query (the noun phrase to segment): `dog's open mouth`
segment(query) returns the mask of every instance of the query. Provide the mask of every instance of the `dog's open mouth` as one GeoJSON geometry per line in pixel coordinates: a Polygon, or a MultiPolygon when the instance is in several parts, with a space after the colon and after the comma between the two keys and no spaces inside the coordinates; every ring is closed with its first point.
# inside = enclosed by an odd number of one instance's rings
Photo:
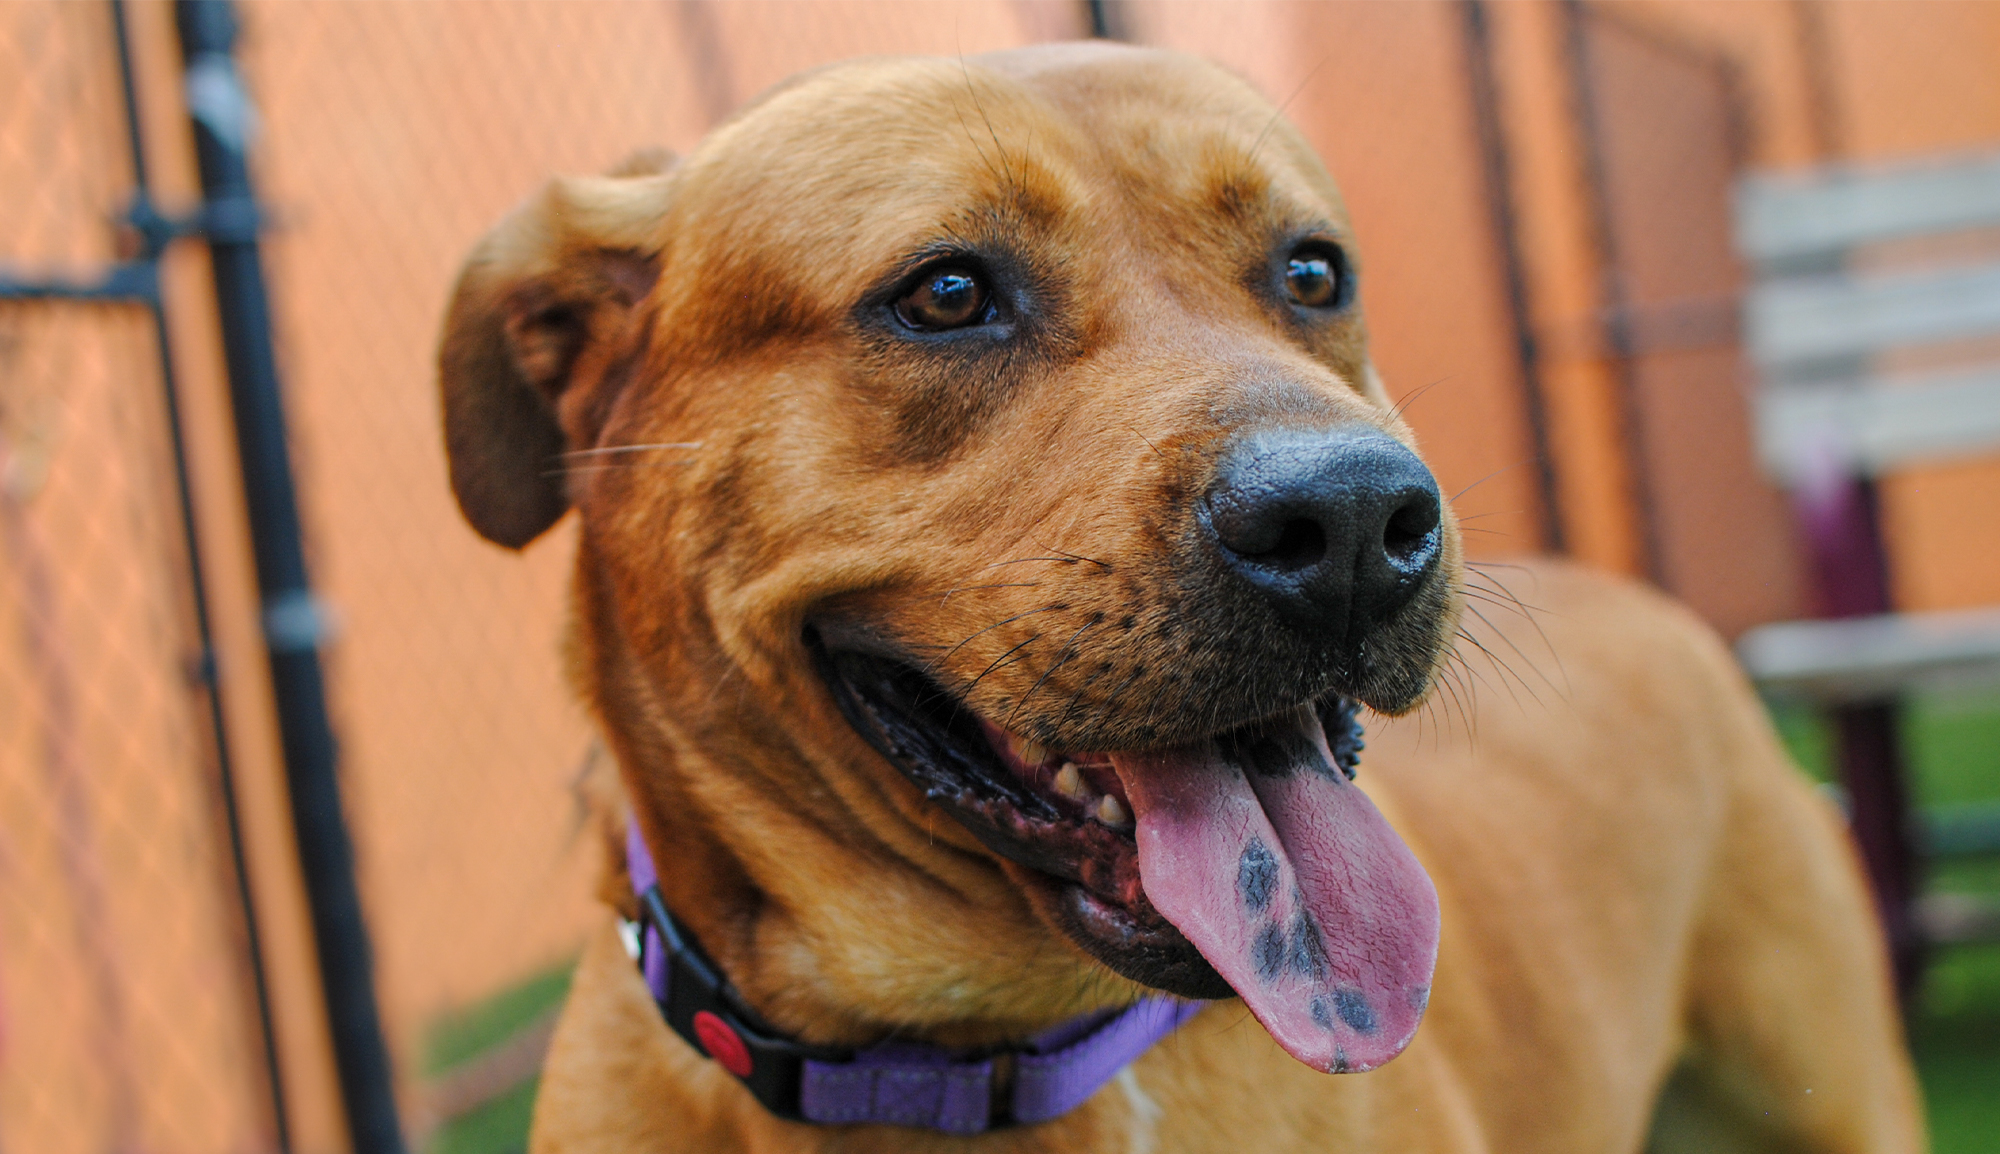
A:
{"type": "Polygon", "coordinates": [[[1369,800],[1348,778],[1359,746],[1350,704],[1337,698],[1187,744],[1143,751],[1064,750],[1037,745],[977,716],[912,665],[878,655],[827,648],[815,639],[812,646],[843,713],[869,743],[998,855],[1043,874],[1066,932],[1108,966],[1136,981],[1188,997],[1240,996],[1278,1042],[1302,1062],[1328,1071],[1369,1070],[1399,1053],[1412,1037],[1427,1001],[1438,938],[1438,904],[1429,877],[1369,800]]]}

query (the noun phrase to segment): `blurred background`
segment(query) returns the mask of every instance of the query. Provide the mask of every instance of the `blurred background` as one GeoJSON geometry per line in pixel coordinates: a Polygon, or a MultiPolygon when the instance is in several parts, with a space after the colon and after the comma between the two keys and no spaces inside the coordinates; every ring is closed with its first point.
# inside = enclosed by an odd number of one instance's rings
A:
{"type": "Polygon", "coordinates": [[[456,265],[486,228],[551,174],[601,172],[644,145],[682,150],[769,83],[824,61],[877,52],[960,54],[1095,34],[1197,52],[1237,70],[1286,108],[1343,184],[1360,238],[1377,360],[1484,558],[1548,550],[1655,582],[1685,599],[1738,647],[1801,766],[1852,809],[1902,975],[1940,1152],[2000,1149],[2000,693],[1987,675],[2000,651],[2000,201],[2000,4],[1981,0],[1553,0],[1303,3],[969,1],[353,3],[262,0],[227,6],[18,0],[0,5],[0,1147],[54,1154],[389,1150],[364,1121],[349,1143],[357,1080],[386,1087],[411,1147],[496,1154],[521,1149],[540,1055],[593,905],[594,853],[573,788],[591,745],[557,663],[570,526],[515,556],[475,538],[448,496],[433,389],[433,342],[456,265]],[[313,597],[288,566],[286,454],[313,597]],[[328,1018],[322,977],[380,1010],[328,1018]],[[346,876],[358,880],[360,919],[340,916],[346,876]]]}

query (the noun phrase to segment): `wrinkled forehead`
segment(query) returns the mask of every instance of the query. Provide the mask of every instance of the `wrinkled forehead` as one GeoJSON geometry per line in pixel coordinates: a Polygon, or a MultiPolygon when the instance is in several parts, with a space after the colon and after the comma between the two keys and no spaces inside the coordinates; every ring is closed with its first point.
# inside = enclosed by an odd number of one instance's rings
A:
{"type": "Polygon", "coordinates": [[[825,267],[860,272],[890,253],[936,241],[1064,220],[1102,229],[1137,220],[1184,230],[1227,219],[1268,229],[1326,229],[1345,235],[1348,223],[1337,191],[1310,148],[1268,102],[1241,80],[1206,62],[1179,54],[1087,44],[1042,47],[966,58],[899,58],[851,62],[807,74],[769,94],[706,139],[684,168],[677,216],[698,235],[813,247],[795,254],[825,267]]]}

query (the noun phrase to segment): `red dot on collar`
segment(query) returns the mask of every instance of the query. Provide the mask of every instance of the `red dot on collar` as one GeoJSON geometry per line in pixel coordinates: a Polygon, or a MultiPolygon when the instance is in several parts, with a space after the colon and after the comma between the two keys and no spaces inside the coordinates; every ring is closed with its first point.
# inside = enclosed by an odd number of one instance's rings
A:
{"type": "Polygon", "coordinates": [[[728,1072],[740,1078],[746,1078],[751,1074],[753,1063],[748,1048],[736,1031],[714,1013],[705,1010],[695,1013],[693,1020],[693,1028],[703,1049],[728,1072]]]}

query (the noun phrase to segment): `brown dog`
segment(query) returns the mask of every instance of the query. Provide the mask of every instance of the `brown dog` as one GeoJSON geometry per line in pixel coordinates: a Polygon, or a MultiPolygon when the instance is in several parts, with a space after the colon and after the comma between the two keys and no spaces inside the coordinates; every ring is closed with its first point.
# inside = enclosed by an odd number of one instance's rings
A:
{"type": "Polygon", "coordinates": [[[538,1152],[809,1149],[1547,1151],[1920,1149],[1916,1100],[1871,916],[1836,818],[1788,768],[1744,683],[1710,633],[1654,594],[1555,565],[1534,565],[1512,587],[1536,608],[1460,629],[1467,587],[1455,525],[1368,361],[1348,226],[1336,190],[1301,138],[1241,81],[1183,56],[1091,44],[946,60],[876,60],[820,70],[782,87],[714,133],[685,163],[557,182],[485,240],[466,268],[446,326],[441,371],[453,483],[466,516],[490,539],[518,548],[574,506],[581,519],[571,666],[615,758],[668,909],[769,1028],[809,1044],[995,1046],[1161,991],[1216,1001],[1070,1113],[965,1139],[907,1127],[785,1122],[667,1026],[609,925],[584,958],[542,1082],[533,1143],[538,1152]],[[1358,782],[1349,785],[1348,701],[1390,716],[1413,710],[1450,674],[1459,640],[1512,658],[1542,704],[1462,675],[1451,691],[1480,698],[1471,724],[1377,726],[1358,782]]]}

